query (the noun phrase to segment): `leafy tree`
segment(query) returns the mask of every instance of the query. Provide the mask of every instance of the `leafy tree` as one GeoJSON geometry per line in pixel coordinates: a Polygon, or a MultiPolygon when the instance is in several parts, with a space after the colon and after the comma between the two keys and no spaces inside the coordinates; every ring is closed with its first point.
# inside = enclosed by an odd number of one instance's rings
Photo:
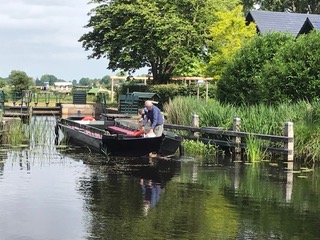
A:
{"type": "Polygon", "coordinates": [[[42,76],[41,76],[40,80],[42,84],[45,82],[49,82],[49,85],[52,86],[53,86],[55,82],[59,81],[58,78],[53,75],[46,74],[42,76]]]}
{"type": "Polygon", "coordinates": [[[73,85],[77,85],[77,80],[73,80],[72,83],[73,85]]]}
{"type": "Polygon", "coordinates": [[[173,72],[173,75],[176,76],[190,76],[188,77],[195,76],[202,76],[203,74],[203,72],[201,68],[201,63],[199,59],[194,57],[187,56],[183,56],[177,64],[173,72]]]}
{"type": "Polygon", "coordinates": [[[35,85],[38,86],[44,85],[43,84],[38,77],[37,77],[35,81],[35,85]]]}
{"type": "Polygon", "coordinates": [[[101,82],[101,84],[107,85],[111,83],[111,77],[108,75],[107,75],[103,77],[100,82],[101,82]]]}
{"type": "Polygon", "coordinates": [[[82,78],[79,80],[79,84],[85,86],[90,86],[91,84],[91,80],[88,78],[82,78]]]}
{"type": "Polygon", "coordinates": [[[116,76],[121,77],[123,77],[127,75],[128,74],[124,71],[120,71],[116,73],[116,76]]]}
{"type": "Polygon", "coordinates": [[[221,79],[217,83],[217,97],[220,101],[235,104],[254,104],[266,101],[264,92],[263,83],[264,79],[261,73],[262,69],[267,62],[272,60],[277,52],[288,43],[293,44],[294,40],[293,35],[278,32],[274,32],[261,36],[256,36],[244,45],[235,55],[233,60],[228,63],[226,68],[222,75],[221,79]]]}
{"type": "Polygon", "coordinates": [[[249,39],[256,35],[256,29],[255,24],[251,24],[247,26],[245,20],[242,10],[244,9],[240,5],[231,11],[216,12],[217,20],[215,23],[210,29],[210,39],[208,44],[210,53],[209,52],[210,60],[206,67],[206,75],[212,77],[216,80],[220,79],[222,73],[225,68],[226,64],[233,56],[236,51],[249,39]]]}
{"type": "Polygon", "coordinates": [[[254,0],[242,0],[241,2],[243,6],[243,10],[245,15],[251,10],[256,8],[254,7],[256,3],[256,1],[254,0]]]}
{"type": "Polygon", "coordinates": [[[1,78],[0,79],[0,88],[2,88],[6,86],[7,82],[5,79],[1,78]]]}
{"type": "Polygon", "coordinates": [[[33,79],[26,74],[25,72],[17,70],[12,70],[8,78],[9,80],[9,82],[12,86],[14,90],[15,91],[20,92],[23,90],[28,90],[31,85],[32,87],[33,83],[33,79]]]}
{"type": "Polygon", "coordinates": [[[308,13],[315,14],[320,13],[320,2],[317,0],[292,0],[288,1],[270,0],[260,0],[254,3],[259,5],[261,10],[276,11],[284,12],[285,11],[301,13],[308,13]]]}
{"type": "Polygon", "coordinates": [[[82,43],[85,50],[92,50],[92,54],[88,57],[95,58],[108,57],[109,61],[108,68],[113,70],[120,69],[131,72],[143,67],[150,67],[153,78],[155,84],[166,83],[179,63],[181,59],[191,59],[200,57],[205,55],[206,48],[205,43],[208,28],[214,21],[215,17],[213,13],[219,10],[233,8],[238,1],[232,0],[227,2],[216,0],[138,0],[134,1],[122,0],[93,0],[92,2],[100,4],[92,10],[90,19],[86,27],[93,30],[83,35],[79,40],[82,43]]]}

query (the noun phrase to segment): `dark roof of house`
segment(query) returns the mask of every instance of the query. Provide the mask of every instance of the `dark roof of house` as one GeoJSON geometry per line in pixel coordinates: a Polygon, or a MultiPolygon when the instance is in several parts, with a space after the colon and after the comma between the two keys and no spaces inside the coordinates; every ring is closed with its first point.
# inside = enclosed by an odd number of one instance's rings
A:
{"type": "Polygon", "coordinates": [[[320,30],[320,18],[318,19],[314,17],[308,17],[304,23],[300,31],[299,30],[299,34],[306,34],[313,30],[313,29],[320,30]]]}
{"type": "Polygon", "coordinates": [[[293,34],[296,38],[299,33],[308,18],[313,23],[316,25],[312,25],[313,27],[318,26],[317,29],[319,29],[320,15],[316,14],[288,13],[290,12],[277,12],[257,10],[252,10],[247,14],[246,21],[249,22],[255,22],[257,27],[257,31],[261,33],[261,34],[265,34],[272,31],[287,32],[293,34]]]}

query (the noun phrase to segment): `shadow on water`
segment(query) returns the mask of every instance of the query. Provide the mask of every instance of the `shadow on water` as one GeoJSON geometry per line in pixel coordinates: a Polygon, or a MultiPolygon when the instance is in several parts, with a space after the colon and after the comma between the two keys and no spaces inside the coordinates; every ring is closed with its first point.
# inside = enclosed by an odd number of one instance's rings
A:
{"type": "Polygon", "coordinates": [[[106,174],[122,174],[138,178],[147,179],[157,183],[165,185],[166,182],[170,180],[173,176],[179,172],[181,163],[174,158],[172,159],[148,158],[149,157],[131,158],[107,157],[100,153],[92,152],[82,147],[78,146],[72,146],[74,147],[62,148],[57,150],[61,155],[69,157],[75,159],[80,159],[86,164],[90,166],[99,165],[101,170],[106,174]]]}

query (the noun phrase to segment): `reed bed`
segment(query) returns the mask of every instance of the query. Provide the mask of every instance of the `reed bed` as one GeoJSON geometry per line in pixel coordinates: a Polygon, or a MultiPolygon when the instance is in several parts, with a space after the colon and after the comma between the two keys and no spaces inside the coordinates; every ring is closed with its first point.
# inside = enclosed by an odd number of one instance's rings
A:
{"type": "Polygon", "coordinates": [[[164,112],[169,116],[167,120],[169,124],[174,124],[190,126],[191,124],[192,118],[192,114],[199,112],[199,108],[200,108],[205,104],[205,100],[201,100],[197,101],[194,97],[176,97],[172,102],[171,98],[168,103],[164,104],[163,109],[164,107],[164,112]]]}
{"type": "Polygon", "coordinates": [[[24,138],[23,131],[24,124],[23,123],[20,118],[13,118],[8,121],[3,125],[2,138],[2,144],[8,144],[14,146],[21,145],[26,139],[24,138]]]}
{"type": "Polygon", "coordinates": [[[210,144],[204,144],[204,143],[200,141],[196,141],[190,140],[185,139],[183,142],[184,149],[186,154],[190,156],[197,156],[206,157],[215,156],[218,154],[218,150],[219,151],[217,146],[210,144]]]}
{"type": "Polygon", "coordinates": [[[249,162],[259,162],[266,159],[267,153],[265,149],[264,151],[262,147],[265,146],[263,141],[257,138],[252,135],[249,135],[246,139],[246,146],[247,146],[245,150],[248,163],[249,162]]]}
{"type": "MultiPolygon", "coordinates": [[[[211,101],[206,104],[203,100],[199,101],[195,98],[177,97],[169,102],[165,107],[169,123],[191,126],[191,114],[198,114],[200,119],[200,126],[219,127],[228,130],[232,129],[233,118],[237,117],[241,119],[241,131],[245,132],[275,135],[284,135],[284,123],[290,121],[294,122],[294,144],[295,158],[305,161],[318,161],[320,156],[320,100],[310,102],[304,101],[300,101],[296,103],[290,103],[288,102],[275,106],[261,104],[252,106],[246,106],[236,107],[230,104],[221,104],[215,101],[211,101]]],[[[254,144],[261,145],[256,140],[250,139],[244,139],[251,144],[252,150],[254,144]]],[[[267,142],[262,143],[267,144],[267,142]]]]}
{"type": "Polygon", "coordinates": [[[31,123],[26,124],[22,122],[20,118],[13,118],[7,121],[2,127],[2,143],[11,145],[16,146],[27,143],[31,147],[37,145],[50,145],[54,144],[54,140],[55,136],[54,134],[55,118],[53,117],[33,117],[30,122],[31,123]]]}
{"type": "Polygon", "coordinates": [[[28,125],[25,126],[25,134],[28,139],[29,139],[30,143],[32,146],[37,145],[50,145],[54,144],[55,135],[54,134],[55,118],[50,116],[46,116],[48,117],[33,117],[28,125]]]}

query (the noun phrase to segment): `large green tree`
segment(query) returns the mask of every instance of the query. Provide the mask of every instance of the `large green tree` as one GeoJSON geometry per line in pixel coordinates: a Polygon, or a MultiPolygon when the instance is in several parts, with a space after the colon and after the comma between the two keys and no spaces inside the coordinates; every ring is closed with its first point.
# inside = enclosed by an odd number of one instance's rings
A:
{"type": "Polygon", "coordinates": [[[79,80],[79,84],[85,86],[90,86],[92,82],[89,78],[82,78],[79,80]]]}
{"type": "MultiPolygon", "coordinates": [[[[260,0],[253,2],[249,0],[242,1],[246,4],[256,4],[259,6],[261,10],[276,11],[284,12],[285,11],[301,13],[308,13],[315,14],[320,13],[320,4],[319,0],[292,0],[288,1],[288,0],[284,1],[274,0],[260,0]]],[[[246,8],[250,8],[247,5],[246,8]]]]}
{"type": "Polygon", "coordinates": [[[189,59],[198,58],[205,55],[207,48],[205,44],[209,26],[213,23],[215,18],[214,13],[219,10],[234,8],[238,0],[232,0],[227,2],[220,0],[104,0],[94,0],[91,2],[98,4],[90,13],[90,18],[89,23],[85,26],[91,30],[79,39],[85,49],[93,51],[88,58],[98,58],[107,57],[109,61],[108,68],[113,70],[122,69],[130,73],[140,68],[149,67],[154,79],[154,83],[164,83],[168,81],[181,59],[189,59]]]}
{"type": "Polygon", "coordinates": [[[34,83],[32,78],[28,76],[25,72],[17,70],[12,70],[8,78],[10,85],[12,85],[14,91],[19,92],[20,92],[23,90],[28,90],[30,86],[32,86],[34,83]]]}

